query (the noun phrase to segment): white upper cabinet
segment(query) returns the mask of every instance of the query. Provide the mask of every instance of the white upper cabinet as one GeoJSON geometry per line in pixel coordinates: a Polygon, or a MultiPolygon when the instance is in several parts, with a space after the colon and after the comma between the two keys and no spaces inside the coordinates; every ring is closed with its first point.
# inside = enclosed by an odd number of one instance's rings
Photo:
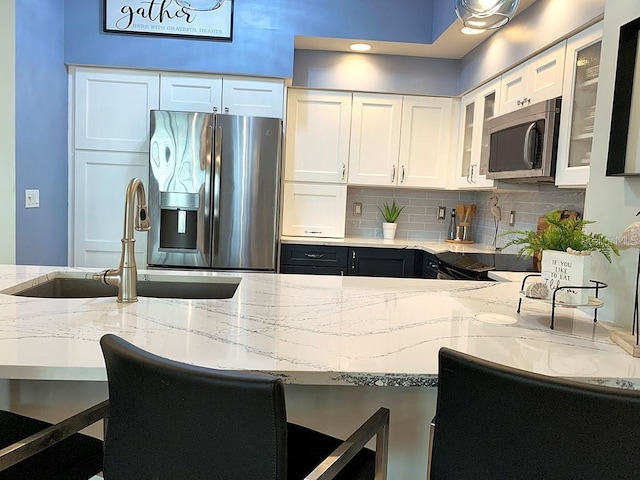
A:
{"type": "Polygon", "coordinates": [[[600,63],[602,28],[602,21],[571,38],[567,42],[563,96],[558,144],[558,151],[556,173],[556,186],[585,186],[589,180],[590,161],[591,155],[600,63]]]}
{"type": "Polygon", "coordinates": [[[501,99],[498,113],[501,115],[532,104],[562,95],[565,52],[566,42],[562,42],[545,51],[501,76],[501,99]]]}
{"type": "Polygon", "coordinates": [[[461,103],[461,120],[459,132],[459,149],[451,186],[456,189],[470,189],[491,188],[494,184],[493,180],[487,179],[481,167],[486,171],[486,163],[482,162],[488,160],[490,138],[488,132],[488,120],[495,116],[499,101],[501,83],[499,78],[464,96],[461,103]]]}
{"type": "Polygon", "coordinates": [[[451,150],[450,145],[452,122],[453,102],[451,98],[388,95],[372,95],[354,94],[351,136],[351,150],[349,164],[349,184],[405,187],[444,188],[446,184],[447,167],[451,150]]]}
{"type": "Polygon", "coordinates": [[[108,70],[93,68],[83,68],[77,67],[75,73],[74,136],[74,146],[78,149],[113,151],[148,152],[150,110],[159,108],[159,88],[158,73],[123,70],[108,70]]]}
{"type": "Polygon", "coordinates": [[[283,80],[236,77],[225,77],[218,75],[185,74],[177,73],[160,73],[160,109],[168,110],[223,113],[227,114],[282,118],[283,114],[284,90],[284,84],[283,80]]]}
{"type": "Polygon", "coordinates": [[[369,94],[353,93],[348,183],[352,184],[367,185],[395,185],[398,174],[398,161],[402,115],[402,97],[397,95],[369,94]]]}
{"type": "Polygon", "coordinates": [[[450,160],[455,150],[451,148],[451,132],[455,128],[453,112],[453,99],[449,98],[404,96],[403,100],[402,121],[397,180],[397,185],[407,187],[445,188],[447,179],[447,168],[450,160]]]}
{"type": "Polygon", "coordinates": [[[286,145],[285,150],[285,180],[346,184],[348,171],[352,93],[290,89],[288,96],[286,145]]]}
{"type": "Polygon", "coordinates": [[[221,112],[222,87],[222,77],[214,75],[193,75],[174,73],[160,73],[160,109],[165,110],[171,110],[195,112],[221,112]]]}
{"type": "Polygon", "coordinates": [[[224,77],[222,83],[222,108],[221,113],[236,115],[283,118],[284,104],[284,81],[276,79],[266,79],[234,77],[224,77]]]}

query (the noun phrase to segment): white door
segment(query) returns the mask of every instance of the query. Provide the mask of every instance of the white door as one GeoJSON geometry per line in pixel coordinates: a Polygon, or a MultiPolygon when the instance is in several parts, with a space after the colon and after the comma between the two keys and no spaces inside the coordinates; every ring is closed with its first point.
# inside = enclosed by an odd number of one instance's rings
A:
{"type": "Polygon", "coordinates": [[[222,100],[222,113],[228,114],[279,118],[283,118],[284,100],[284,84],[283,80],[271,79],[260,79],[223,77],[222,100]]]}
{"type": "MultiPolygon", "coordinates": [[[[73,198],[69,227],[70,246],[73,250],[68,254],[74,265],[102,268],[116,268],[119,264],[123,231],[125,190],[130,178],[140,177],[148,188],[149,111],[159,107],[159,74],[125,70],[72,68],[74,92],[71,124],[74,125],[74,136],[69,168],[72,175],[69,187],[73,198]]],[[[136,236],[136,259],[141,268],[146,265],[146,234],[139,232],[136,236]]]]}
{"type": "Polygon", "coordinates": [[[600,68],[600,59],[603,24],[601,22],[568,39],[567,43],[563,92],[563,106],[561,113],[559,132],[555,184],[559,186],[585,187],[589,181],[591,153],[592,149],[600,68]]]}
{"type": "Polygon", "coordinates": [[[185,111],[194,112],[220,112],[222,99],[222,77],[214,75],[194,75],[170,73],[160,73],[160,109],[165,110],[185,111]]]}
{"type": "Polygon", "coordinates": [[[286,147],[285,156],[285,180],[334,183],[346,183],[349,154],[349,146],[352,94],[345,92],[315,91],[290,89],[288,95],[286,147]]]}
{"type": "Polygon", "coordinates": [[[494,185],[494,181],[485,177],[488,165],[490,141],[489,130],[489,119],[497,115],[497,109],[500,101],[501,91],[501,81],[497,79],[480,88],[477,94],[477,116],[473,147],[473,156],[471,162],[469,175],[473,189],[484,188],[492,188],[494,185]]]}
{"type": "MultiPolygon", "coordinates": [[[[143,153],[85,150],[76,150],[74,177],[75,186],[74,197],[74,240],[73,266],[104,268],[115,268],[119,266],[124,226],[124,203],[126,187],[131,178],[140,177],[148,187],[148,155],[143,153]]],[[[136,261],[139,268],[146,267],[147,236],[146,232],[135,232],[136,261]]]]}
{"type": "Polygon", "coordinates": [[[403,100],[402,122],[399,160],[398,185],[408,187],[445,188],[447,180],[447,168],[456,150],[451,145],[451,132],[457,128],[454,122],[452,98],[425,97],[417,97],[405,96],[403,100]]]}
{"type": "Polygon", "coordinates": [[[343,238],[345,230],[346,200],[347,185],[318,184],[291,182],[285,182],[284,189],[283,220],[282,234],[290,236],[328,237],[343,238]]]}
{"type": "Polygon", "coordinates": [[[502,75],[501,80],[501,98],[499,110],[499,114],[502,115],[518,109],[525,105],[528,91],[527,89],[528,67],[526,63],[502,75]]]}
{"type": "Polygon", "coordinates": [[[477,134],[476,133],[479,128],[477,109],[477,90],[476,90],[462,97],[460,109],[460,124],[458,132],[459,144],[459,149],[454,166],[452,182],[452,187],[456,189],[472,188],[471,167],[474,157],[474,148],[476,141],[477,134]]]}
{"type": "Polygon", "coordinates": [[[531,99],[531,103],[537,103],[549,99],[561,96],[562,92],[564,71],[564,65],[566,42],[562,42],[538,55],[528,62],[529,66],[528,77],[528,90],[527,97],[531,99]]]}
{"type": "Polygon", "coordinates": [[[76,68],[75,73],[74,144],[76,149],[84,149],[108,151],[148,152],[149,110],[158,108],[159,88],[159,77],[157,73],[126,70],[118,70],[90,68],[76,68]]]}
{"type": "Polygon", "coordinates": [[[402,95],[364,94],[354,93],[353,98],[349,163],[349,184],[370,185],[395,185],[399,175],[397,169],[399,150],[402,115],[402,95]]]}

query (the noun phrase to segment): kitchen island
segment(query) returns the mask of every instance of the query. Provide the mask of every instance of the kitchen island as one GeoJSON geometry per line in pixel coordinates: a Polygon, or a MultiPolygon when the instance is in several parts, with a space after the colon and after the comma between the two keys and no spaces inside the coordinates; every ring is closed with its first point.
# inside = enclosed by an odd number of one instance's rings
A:
{"type": "MultiPolygon", "coordinates": [[[[114,298],[66,299],[42,299],[0,294],[0,376],[7,387],[0,398],[4,406],[21,411],[41,412],[44,418],[62,403],[88,404],[106,397],[106,375],[98,340],[104,333],[114,333],[147,350],[177,360],[209,367],[269,372],[284,378],[290,419],[343,436],[381,405],[391,408],[390,479],[425,478],[428,424],[435,410],[438,349],[444,346],[533,372],[628,388],[640,388],[640,359],[633,359],[609,339],[609,325],[591,322],[592,311],[557,309],[556,330],[549,330],[550,305],[524,300],[521,315],[516,315],[520,282],[478,282],[243,273],[237,274],[191,272],[188,277],[216,277],[221,281],[242,277],[234,297],[221,300],[192,300],[141,298],[135,304],[117,304],[114,298]]],[[[0,266],[0,291],[10,293],[20,286],[38,283],[60,272],[85,272],[90,277],[94,270],[22,266],[0,266]]],[[[158,271],[139,271],[140,280],[158,275],[158,271]]],[[[161,272],[165,275],[181,277],[185,272],[161,272]]]]}

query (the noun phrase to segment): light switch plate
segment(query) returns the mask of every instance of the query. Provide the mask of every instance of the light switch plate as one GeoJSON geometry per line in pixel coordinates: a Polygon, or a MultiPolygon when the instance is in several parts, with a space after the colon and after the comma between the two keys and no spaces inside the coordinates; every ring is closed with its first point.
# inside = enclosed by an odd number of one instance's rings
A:
{"type": "Polygon", "coordinates": [[[34,190],[28,189],[26,190],[25,191],[25,208],[38,208],[39,206],[39,190],[34,190]]]}
{"type": "Polygon", "coordinates": [[[356,216],[362,216],[362,203],[358,202],[355,202],[353,206],[353,215],[356,216]]]}
{"type": "Polygon", "coordinates": [[[439,219],[441,220],[445,218],[446,212],[446,207],[442,206],[441,206],[439,207],[438,208],[437,219],[439,219]]]}

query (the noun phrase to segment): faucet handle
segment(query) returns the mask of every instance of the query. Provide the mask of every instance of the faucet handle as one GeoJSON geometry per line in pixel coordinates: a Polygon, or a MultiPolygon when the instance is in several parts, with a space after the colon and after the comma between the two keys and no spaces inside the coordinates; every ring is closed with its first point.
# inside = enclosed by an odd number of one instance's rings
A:
{"type": "Polygon", "coordinates": [[[150,223],[148,214],[148,210],[146,205],[138,205],[137,210],[137,214],[135,222],[135,229],[139,231],[146,231],[150,230],[150,223]]]}

